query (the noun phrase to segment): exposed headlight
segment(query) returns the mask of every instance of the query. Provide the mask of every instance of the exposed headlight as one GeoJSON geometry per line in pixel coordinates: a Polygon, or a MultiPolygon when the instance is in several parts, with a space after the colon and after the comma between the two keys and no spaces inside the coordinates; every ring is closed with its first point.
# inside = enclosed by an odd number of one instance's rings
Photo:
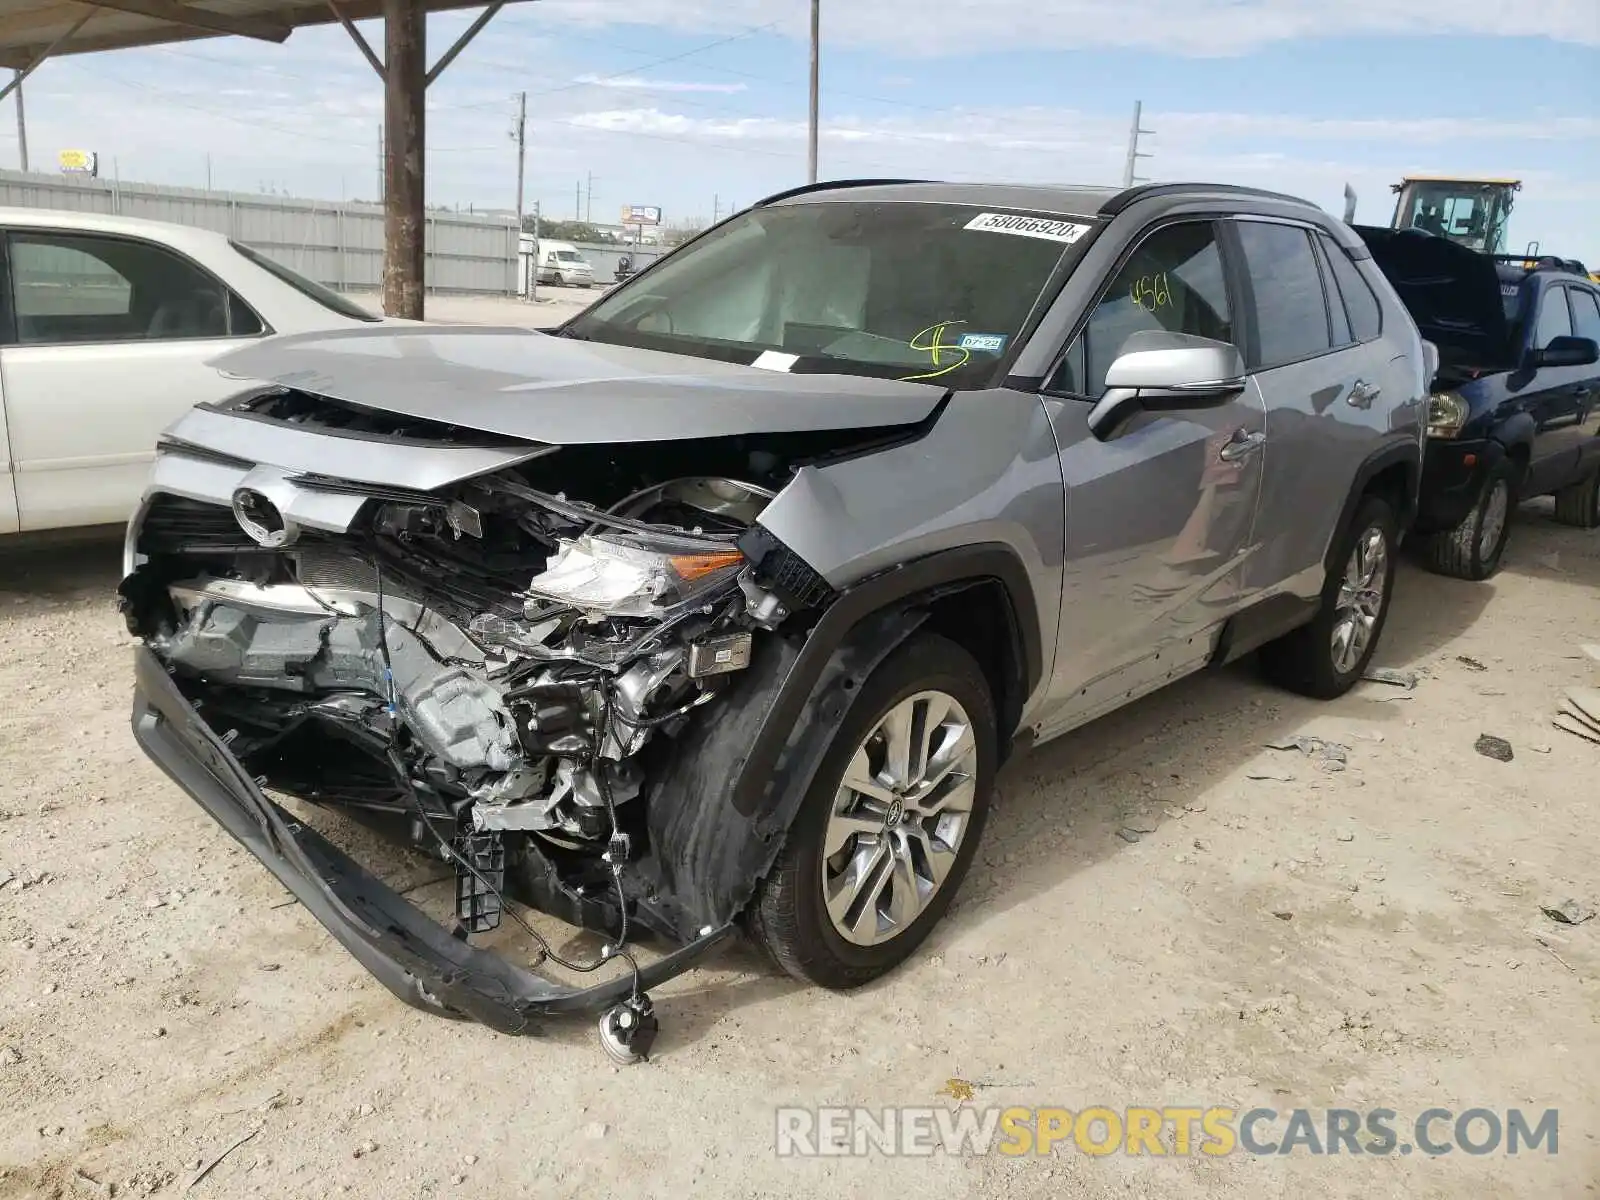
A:
{"type": "Polygon", "coordinates": [[[1470,414],[1470,407],[1465,399],[1453,392],[1431,394],[1429,401],[1427,433],[1429,437],[1450,438],[1456,436],[1465,424],[1470,414]]]}
{"type": "Polygon", "coordinates": [[[585,535],[575,540],[564,540],[545,571],[533,579],[527,590],[536,597],[569,605],[589,613],[620,617],[663,618],[734,577],[746,562],[739,550],[626,543],[585,535]]]}

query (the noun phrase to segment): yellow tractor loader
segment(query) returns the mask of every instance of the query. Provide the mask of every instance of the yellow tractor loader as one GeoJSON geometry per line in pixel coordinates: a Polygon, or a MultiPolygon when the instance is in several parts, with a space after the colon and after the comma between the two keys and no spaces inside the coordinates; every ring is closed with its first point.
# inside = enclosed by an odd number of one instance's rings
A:
{"type": "MultiPolygon", "coordinates": [[[[1521,254],[1507,253],[1507,231],[1515,195],[1522,187],[1521,181],[1509,178],[1469,178],[1446,176],[1413,175],[1390,187],[1397,199],[1390,229],[1417,229],[1439,236],[1475,251],[1493,256],[1502,262],[1519,263],[1531,270],[1542,257],[1538,241],[1530,242],[1521,254]]],[[[1559,260],[1563,266],[1600,283],[1600,272],[1591,273],[1571,260],[1559,260]]],[[[1345,190],[1347,223],[1354,222],[1355,195],[1348,185],[1345,190]]]]}

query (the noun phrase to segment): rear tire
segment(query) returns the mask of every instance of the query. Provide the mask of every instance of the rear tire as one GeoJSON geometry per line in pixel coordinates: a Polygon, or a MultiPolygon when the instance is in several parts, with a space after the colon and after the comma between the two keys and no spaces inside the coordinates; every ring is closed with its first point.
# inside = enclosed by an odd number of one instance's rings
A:
{"type": "Polygon", "coordinates": [[[1514,460],[1503,459],[1488,474],[1477,502],[1465,518],[1452,529],[1429,535],[1422,543],[1423,560],[1430,570],[1442,575],[1472,581],[1484,581],[1498,570],[1509,535],[1517,501],[1516,483],[1520,473],[1514,460]]]}
{"type": "Polygon", "coordinates": [[[888,657],[864,683],[837,730],[773,869],[761,884],[749,914],[750,931],[785,972],[799,980],[830,989],[851,989],[882,976],[910,955],[944,915],[978,846],[988,810],[998,750],[994,705],[985,676],[968,651],[944,638],[926,633],[913,638],[888,657]],[[905,730],[904,745],[930,749],[907,754],[905,771],[895,770],[894,728],[905,730]],[[918,754],[926,763],[922,780],[940,779],[924,793],[897,777],[918,778],[918,754]],[[853,789],[846,780],[864,779],[871,792],[853,789]]]}
{"type": "Polygon", "coordinates": [[[1326,578],[1317,614],[1309,623],[1261,647],[1257,660],[1266,679],[1288,690],[1314,698],[1331,699],[1342,695],[1361,678],[1378,644],[1389,612],[1398,542],[1398,523],[1391,505],[1379,496],[1364,497],[1348,527],[1341,534],[1326,578]]]}
{"type": "Polygon", "coordinates": [[[1587,529],[1600,527],[1600,467],[1587,476],[1554,493],[1556,520],[1566,525],[1587,529]]]}

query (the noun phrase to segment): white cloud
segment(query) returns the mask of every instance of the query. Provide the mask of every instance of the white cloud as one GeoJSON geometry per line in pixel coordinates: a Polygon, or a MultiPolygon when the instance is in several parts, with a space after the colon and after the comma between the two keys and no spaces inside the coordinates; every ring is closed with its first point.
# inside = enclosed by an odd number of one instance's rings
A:
{"type": "MultiPolygon", "coordinates": [[[[1000,48],[1062,49],[1101,46],[1147,47],[1194,57],[1230,56],[1297,38],[1356,36],[1366,34],[1409,36],[1538,36],[1587,45],[1600,45],[1600,5],[1593,0],[1346,0],[1046,0],[946,0],[934,7],[925,0],[870,0],[864,3],[823,5],[823,34],[825,41],[919,54],[938,54],[1000,48]]],[[[625,11],[628,22],[702,32],[737,32],[771,24],[790,37],[806,37],[806,5],[790,0],[632,0],[625,11]]],[[[602,26],[619,20],[614,0],[544,0],[539,7],[550,19],[602,26]]]]}
{"type": "Polygon", "coordinates": [[[575,78],[574,83],[611,89],[649,91],[668,93],[704,93],[733,94],[746,91],[748,85],[741,82],[715,82],[656,80],[632,76],[598,76],[590,73],[575,78]]]}
{"type": "MultiPolygon", "coordinates": [[[[1600,139],[1600,117],[1581,116],[1515,120],[1440,117],[1358,120],[1227,112],[1164,112],[1145,110],[1144,121],[1157,130],[1153,145],[1177,148],[1198,141],[1213,143],[1351,142],[1365,145],[1432,146],[1448,142],[1581,141],[1600,139]]],[[[1057,108],[1016,107],[998,111],[952,108],[940,114],[935,125],[926,116],[867,119],[849,116],[825,118],[820,133],[824,142],[968,147],[977,150],[1068,152],[1124,143],[1126,119],[1057,108]]],[[[805,121],[761,117],[739,118],[698,117],[641,106],[578,113],[568,121],[588,128],[710,140],[785,142],[803,139],[808,131],[805,121]]]]}

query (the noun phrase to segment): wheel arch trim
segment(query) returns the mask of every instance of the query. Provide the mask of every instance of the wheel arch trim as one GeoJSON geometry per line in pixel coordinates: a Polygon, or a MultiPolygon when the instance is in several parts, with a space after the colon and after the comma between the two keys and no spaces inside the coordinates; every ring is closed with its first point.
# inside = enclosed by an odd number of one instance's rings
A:
{"type": "MultiPolygon", "coordinates": [[[[1032,588],[1021,560],[1009,547],[997,542],[960,547],[915,559],[863,580],[843,590],[810,631],[764,719],[744,763],[733,799],[735,809],[746,816],[756,813],[771,785],[771,776],[798,719],[836,649],[869,618],[893,608],[913,608],[992,581],[999,584],[1011,608],[1009,630],[1021,670],[1023,699],[1032,693],[1043,677],[1043,654],[1032,588]]],[[[1003,739],[1012,731],[1000,730],[1003,739]]]]}

